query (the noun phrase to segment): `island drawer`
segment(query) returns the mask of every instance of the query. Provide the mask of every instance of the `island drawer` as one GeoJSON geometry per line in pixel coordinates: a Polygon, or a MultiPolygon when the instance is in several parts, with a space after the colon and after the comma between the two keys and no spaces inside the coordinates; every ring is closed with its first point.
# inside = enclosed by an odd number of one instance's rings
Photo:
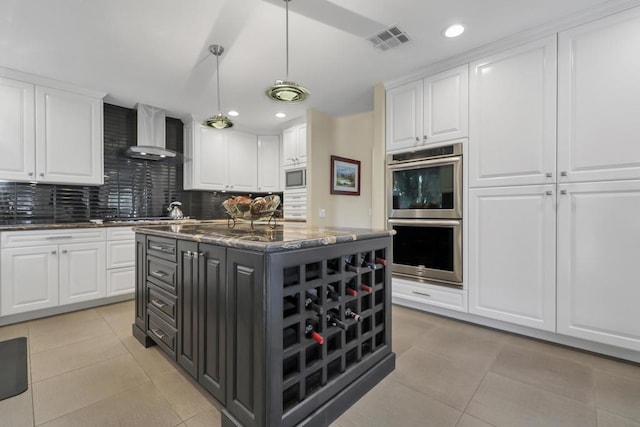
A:
{"type": "Polygon", "coordinates": [[[147,299],[148,303],[148,308],[156,314],[163,320],[174,327],[176,326],[177,312],[177,297],[170,294],[156,286],[150,283],[147,283],[148,297],[147,299]]]}
{"type": "Polygon", "coordinates": [[[154,236],[148,235],[146,244],[147,254],[170,261],[177,262],[177,249],[175,240],[154,236]]]}
{"type": "Polygon", "coordinates": [[[153,312],[149,311],[147,314],[148,322],[148,336],[162,348],[167,353],[174,359],[176,358],[176,339],[177,331],[165,322],[161,320],[159,316],[156,316],[153,312]]]}
{"type": "Polygon", "coordinates": [[[169,262],[164,260],[149,256],[146,258],[147,266],[147,280],[153,283],[167,291],[175,295],[176,293],[176,281],[177,267],[176,263],[169,262]]]}

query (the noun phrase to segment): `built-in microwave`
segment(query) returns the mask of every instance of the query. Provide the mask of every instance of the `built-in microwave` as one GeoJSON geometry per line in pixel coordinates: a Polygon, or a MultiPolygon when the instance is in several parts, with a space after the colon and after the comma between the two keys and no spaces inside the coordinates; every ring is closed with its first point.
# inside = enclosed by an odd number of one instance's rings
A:
{"type": "Polygon", "coordinates": [[[298,169],[291,169],[285,171],[285,189],[304,188],[306,187],[306,168],[300,168],[298,169]]]}

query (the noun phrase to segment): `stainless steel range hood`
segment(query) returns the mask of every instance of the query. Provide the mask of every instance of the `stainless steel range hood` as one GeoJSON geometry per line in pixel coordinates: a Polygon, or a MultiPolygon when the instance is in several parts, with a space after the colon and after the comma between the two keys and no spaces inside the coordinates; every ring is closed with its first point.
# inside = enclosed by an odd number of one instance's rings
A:
{"type": "Polygon", "coordinates": [[[125,153],[129,157],[154,161],[170,159],[176,158],[180,158],[179,154],[171,150],[165,148],[166,135],[165,124],[166,115],[164,110],[152,106],[141,104],[137,104],[137,145],[129,147],[125,153]]]}

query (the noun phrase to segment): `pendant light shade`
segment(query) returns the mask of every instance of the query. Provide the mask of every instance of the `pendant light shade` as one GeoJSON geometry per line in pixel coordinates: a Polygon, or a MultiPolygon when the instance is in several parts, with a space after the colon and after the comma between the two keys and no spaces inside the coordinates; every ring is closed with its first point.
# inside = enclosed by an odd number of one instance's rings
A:
{"type": "Polygon", "coordinates": [[[291,103],[304,101],[310,94],[308,90],[294,82],[288,80],[289,72],[289,38],[288,7],[290,0],[285,0],[286,18],[286,80],[276,80],[273,86],[267,89],[266,93],[268,97],[276,101],[291,103]]]}
{"type": "Polygon", "coordinates": [[[203,122],[204,125],[210,127],[217,129],[227,129],[233,127],[234,123],[226,116],[222,112],[220,105],[220,90],[219,67],[219,59],[220,55],[224,52],[224,48],[220,45],[215,44],[210,46],[209,45],[209,50],[216,58],[216,66],[217,88],[217,93],[218,109],[219,113],[208,119],[203,122]]]}

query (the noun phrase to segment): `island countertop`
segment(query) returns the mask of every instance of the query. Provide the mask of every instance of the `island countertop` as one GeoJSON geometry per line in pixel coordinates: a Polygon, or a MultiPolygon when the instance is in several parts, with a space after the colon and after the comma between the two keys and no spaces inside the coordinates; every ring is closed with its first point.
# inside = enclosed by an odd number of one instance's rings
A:
{"type": "Polygon", "coordinates": [[[233,228],[228,227],[226,222],[216,223],[183,224],[147,227],[134,227],[134,232],[164,237],[214,244],[228,247],[266,252],[275,252],[324,246],[346,242],[377,238],[395,234],[394,230],[311,226],[304,223],[294,223],[290,222],[278,223],[274,230],[265,224],[256,224],[253,230],[249,223],[239,223],[233,228]]]}

